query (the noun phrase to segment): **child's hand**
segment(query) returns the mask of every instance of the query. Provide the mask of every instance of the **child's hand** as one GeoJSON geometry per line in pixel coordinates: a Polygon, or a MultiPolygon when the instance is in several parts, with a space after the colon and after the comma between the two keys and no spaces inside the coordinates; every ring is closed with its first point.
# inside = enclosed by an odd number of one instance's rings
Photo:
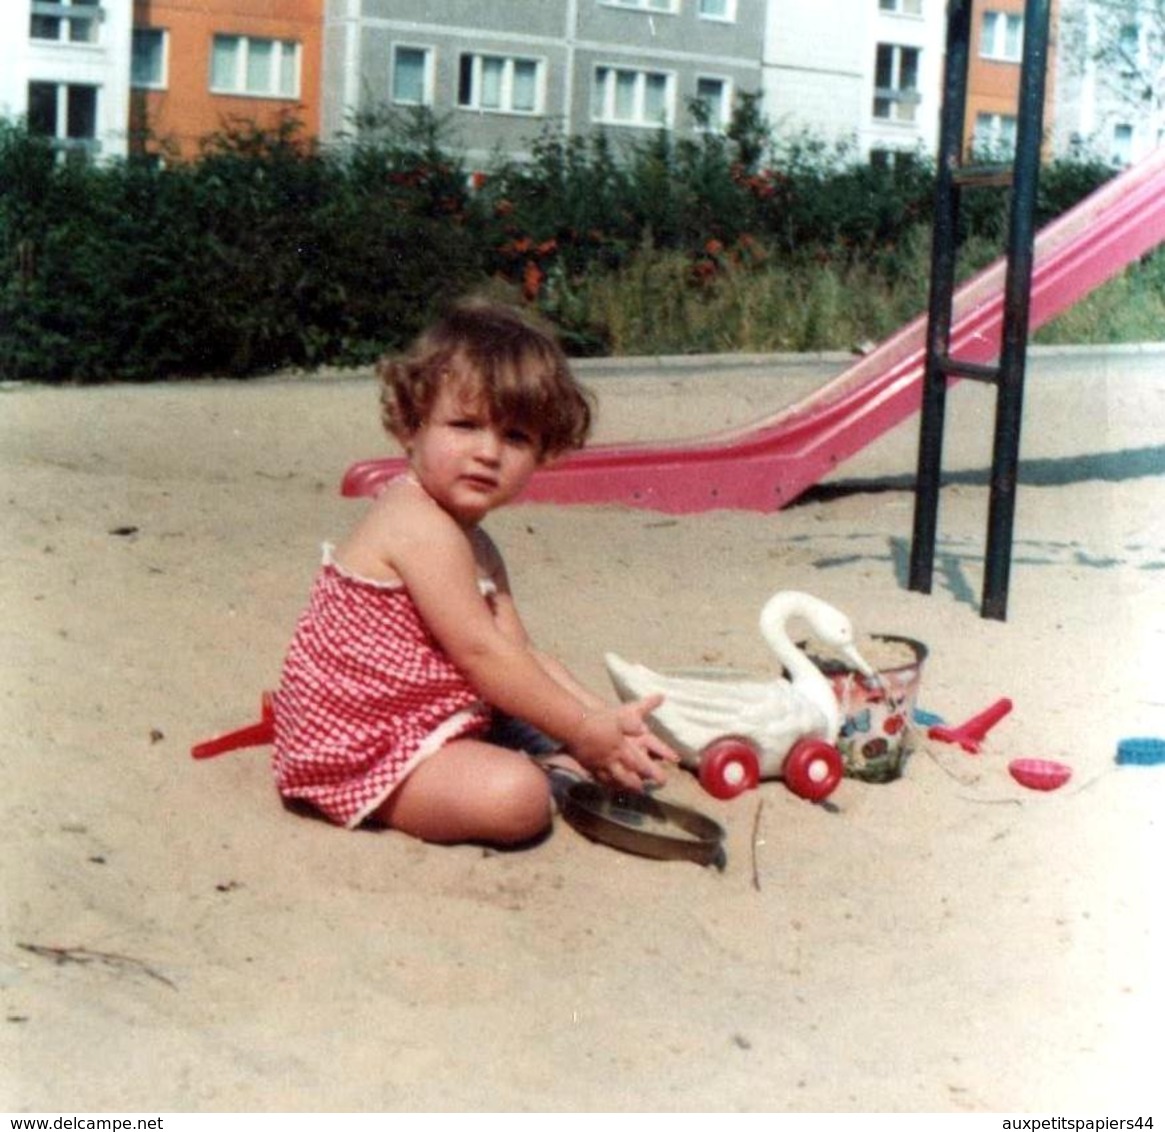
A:
{"type": "Polygon", "coordinates": [[[666,776],[658,761],[678,762],[678,755],[649,730],[645,718],[663,702],[662,695],[654,695],[619,707],[600,710],[586,716],[578,729],[572,748],[575,757],[602,783],[639,791],[649,782],[661,784],[666,781],[666,776]]]}
{"type": "Polygon", "coordinates": [[[674,763],[679,763],[679,756],[672,748],[649,729],[645,727],[643,738],[644,745],[648,753],[655,758],[674,763]]]}

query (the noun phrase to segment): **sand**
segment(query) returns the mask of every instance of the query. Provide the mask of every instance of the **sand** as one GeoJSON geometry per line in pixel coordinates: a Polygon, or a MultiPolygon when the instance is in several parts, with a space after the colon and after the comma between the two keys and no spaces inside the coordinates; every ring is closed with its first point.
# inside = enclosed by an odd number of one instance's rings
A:
{"type": "MultiPolygon", "coordinates": [[[[934,593],[906,590],[916,423],[905,424],[837,471],[847,491],[768,515],[718,512],[678,517],[613,507],[517,506],[491,519],[534,636],[590,683],[605,690],[604,649],[660,667],[767,665],[755,615],[775,589],[807,589],[849,613],[860,631],[905,634],[928,644],[919,706],[957,723],[1006,695],[1015,705],[975,756],[922,737],[902,779],[884,786],[845,780],[826,805],[806,804],[776,780],[727,803],[706,796],[688,772],[676,772],[660,797],[699,808],[727,828],[726,869],[636,857],[587,840],[562,823],[538,846],[514,852],[428,846],[387,831],[347,833],[278,805],[263,747],[195,763],[191,744],[254,719],[306,595],[322,540],[343,533],[363,504],[339,498],[339,477],[352,462],[385,451],[368,374],[98,388],[0,390],[5,522],[2,601],[3,913],[0,941],[0,1109],[15,1111],[1035,1111],[1096,1116],[1160,1115],[1163,768],[1115,765],[1122,736],[1164,736],[1165,569],[1165,351],[1036,351],[1031,365],[1008,621],[979,618],[992,392],[965,384],[953,392],[934,593]],[[1006,771],[1014,757],[1057,759],[1072,766],[1070,783],[1050,794],[1023,789],[1006,771]]],[[[844,358],[601,364],[581,368],[600,396],[601,438],[684,435],[746,421],[816,387],[844,358]]]]}

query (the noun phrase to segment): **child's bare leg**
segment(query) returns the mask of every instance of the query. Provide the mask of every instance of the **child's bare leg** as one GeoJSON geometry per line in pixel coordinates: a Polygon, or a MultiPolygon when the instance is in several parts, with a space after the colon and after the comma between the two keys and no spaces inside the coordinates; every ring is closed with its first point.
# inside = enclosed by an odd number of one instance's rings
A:
{"type": "Polygon", "coordinates": [[[515,844],[536,837],[547,829],[552,818],[547,777],[525,754],[500,748],[478,740],[462,739],[451,742],[417,766],[378,810],[375,817],[396,829],[431,842],[483,841],[501,844],[515,844]]]}
{"type": "Polygon", "coordinates": [[[525,721],[496,711],[491,727],[485,736],[485,741],[507,749],[525,752],[549,776],[551,793],[560,809],[564,792],[571,783],[580,779],[588,779],[592,776],[564,747],[525,721]]]}

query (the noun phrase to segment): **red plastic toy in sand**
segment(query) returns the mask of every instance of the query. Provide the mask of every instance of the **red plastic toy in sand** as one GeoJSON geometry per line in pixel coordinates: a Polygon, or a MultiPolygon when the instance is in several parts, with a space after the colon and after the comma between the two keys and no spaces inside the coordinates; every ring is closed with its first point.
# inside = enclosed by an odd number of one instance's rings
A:
{"type": "Polygon", "coordinates": [[[258,722],[237,730],[222,734],[192,747],[191,756],[195,759],[203,759],[213,757],[233,750],[269,744],[274,738],[274,704],[273,693],[264,691],[261,702],[261,717],[258,722]]]}
{"type": "Polygon", "coordinates": [[[1009,773],[1020,784],[1031,789],[1043,791],[1055,790],[1066,783],[1070,779],[1072,772],[1071,767],[1057,761],[1033,758],[1022,758],[1011,761],[1008,766],[1009,773]]]}
{"type": "MultiPolygon", "coordinates": [[[[714,797],[727,800],[756,787],[761,779],[762,755],[755,743],[742,736],[726,736],[708,745],[699,756],[698,777],[703,788],[714,797]]],[[[824,800],[837,788],[844,774],[844,765],[838,748],[819,738],[806,737],[797,741],[781,763],[781,776],[792,793],[807,800],[815,802],[824,800]]]]}
{"type": "Polygon", "coordinates": [[[998,722],[1012,710],[1013,704],[1009,698],[1003,697],[985,710],[959,726],[951,727],[941,725],[929,727],[927,734],[929,738],[948,743],[957,743],[966,753],[977,754],[986,735],[998,722]]]}

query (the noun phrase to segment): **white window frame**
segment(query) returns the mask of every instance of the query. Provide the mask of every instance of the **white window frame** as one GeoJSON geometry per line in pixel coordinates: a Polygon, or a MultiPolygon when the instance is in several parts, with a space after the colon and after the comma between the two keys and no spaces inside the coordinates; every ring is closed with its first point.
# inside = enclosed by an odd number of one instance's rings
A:
{"type": "Polygon", "coordinates": [[[1015,115],[992,112],[979,112],[976,117],[972,138],[972,151],[977,157],[1009,158],[1014,154],[1018,130],[1018,121],[1015,115]]]}
{"type": "Polygon", "coordinates": [[[887,170],[894,171],[901,167],[905,167],[917,162],[917,152],[913,150],[907,150],[888,147],[877,146],[870,150],[869,159],[871,166],[887,170]]]}
{"type": "Polygon", "coordinates": [[[605,125],[646,128],[673,128],[675,123],[675,72],[632,67],[611,63],[601,63],[595,65],[592,75],[591,117],[594,122],[605,125]],[[646,107],[648,82],[650,78],[664,78],[664,110],[661,119],[647,116],[646,107]],[[619,116],[617,97],[619,75],[633,76],[633,110],[630,116],[619,116]]]}
{"type": "Polygon", "coordinates": [[[53,133],[48,135],[56,146],[61,148],[82,150],[94,153],[100,150],[98,136],[100,128],[100,103],[102,91],[100,85],[89,83],[73,83],[34,79],[29,81],[29,99],[31,103],[31,86],[38,85],[56,88],[55,120],[53,133]],[[75,88],[92,90],[94,99],[93,116],[93,134],[70,136],[68,130],[69,99],[70,91],[75,88]]]}
{"type": "Polygon", "coordinates": [[[904,15],[919,17],[923,16],[923,0],[879,0],[879,10],[887,14],[904,15]]]}
{"type": "Polygon", "coordinates": [[[913,126],[917,121],[921,95],[918,86],[904,87],[902,83],[903,64],[907,53],[912,52],[915,57],[915,79],[916,85],[921,74],[922,49],[911,45],[878,43],[876,47],[876,57],[884,48],[893,52],[891,64],[891,84],[887,86],[877,86],[877,61],[875,65],[872,113],[874,121],[913,126]],[[879,114],[879,103],[887,103],[887,113],[879,114]]]}
{"type": "Polygon", "coordinates": [[[395,105],[417,106],[429,106],[433,104],[435,84],[435,52],[433,46],[410,43],[395,43],[392,49],[390,83],[391,100],[395,105]],[[422,95],[420,101],[398,97],[396,86],[399,53],[403,51],[417,52],[423,55],[422,95]]]}
{"type": "Polygon", "coordinates": [[[546,64],[544,59],[535,56],[511,55],[488,51],[460,52],[458,58],[457,109],[483,113],[536,117],[544,113],[546,64]],[[532,108],[514,106],[516,68],[518,64],[534,65],[534,104],[532,108]],[[502,62],[497,105],[488,105],[483,102],[486,60],[502,62]],[[462,83],[466,59],[470,61],[470,91],[468,97],[463,97],[462,83]]]}
{"type": "Polygon", "coordinates": [[[679,0],[600,0],[604,6],[643,11],[650,14],[673,15],[677,13],[679,5],[679,0]]]}
{"type": "Polygon", "coordinates": [[[696,99],[701,101],[700,96],[700,83],[719,83],[721,94],[718,107],[712,107],[713,113],[709,115],[708,124],[706,128],[709,133],[724,133],[727,129],[731,122],[733,101],[733,82],[725,76],[706,74],[698,74],[696,78],[696,99]]]}
{"type": "Polygon", "coordinates": [[[131,85],[132,89],[165,90],[168,86],[168,70],[170,37],[167,29],[148,27],[134,27],[133,33],[135,48],[138,36],[148,34],[158,37],[160,42],[160,76],[157,80],[147,81],[138,81],[134,79],[133,72],[135,61],[135,51],[131,47],[131,85]]]}
{"type": "Polygon", "coordinates": [[[1145,37],[1138,22],[1121,24],[1118,35],[1118,50],[1123,64],[1120,68],[1122,79],[1134,79],[1144,64],[1145,37]]]}
{"type": "Polygon", "coordinates": [[[990,9],[983,12],[979,45],[979,56],[997,62],[1020,63],[1022,59],[1024,32],[1024,18],[1022,13],[1017,13],[990,9]]]}
{"type": "Polygon", "coordinates": [[[298,100],[300,96],[302,64],[302,48],[298,41],[220,32],[213,35],[210,65],[209,87],[211,94],[283,100],[298,100]],[[265,90],[248,88],[248,62],[253,46],[261,43],[273,45],[271,75],[273,86],[265,90]],[[233,80],[227,85],[215,83],[215,56],[218,43],[229,39],[239,44],[235,55],[233,80]],[[290,52],[292,56],[293,82],[291,91],[283,89],[280,82],[286,55],[290,52]]]}
{"type": "Polygon", "coordinates": [[[737,0],[698,0],[697,7],[697,14],[700,19],[721,23],[735,23],[737,14],[737,0]],[[723,12],[712,12],[705,9],[711,3],[715,3],[717,7],[723,7],[723,12]]]}
{"type": "Polygon", "coordinates": [[[1113,125],[1112,136],[1112,147],[1111,164],[1119,168],[1126,167],[1132,163],[1133,153],[1133,145],[1135,138],[1135,129],[1130,123],[1117,123],[1113,125]]]}
{"type": "Polygon", "coordinates": [[[53,42],[77,47],[96,46],[101,40],[101,24],[105,18],[105,11],[100,3],[85,3],[81,0],[32,0],[30,8],[29,36],[31,41],[38,43],[53,42]],[[57,20],[56,34],[51,36],[32,34],[32,23],[38,16],[57,20]],[[74,25],[91,25],[90,32],[87,38],[74,38],[74,25]]]}

